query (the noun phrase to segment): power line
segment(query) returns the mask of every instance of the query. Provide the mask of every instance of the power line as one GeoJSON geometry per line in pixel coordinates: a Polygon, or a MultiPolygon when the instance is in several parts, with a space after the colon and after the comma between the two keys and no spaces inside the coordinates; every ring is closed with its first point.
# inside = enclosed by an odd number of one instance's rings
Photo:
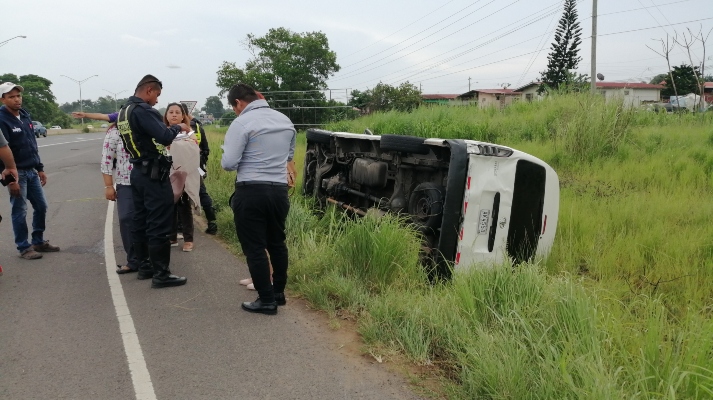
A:
{"type": "MultiPolygon", "coordinates": [[[[461,57],[484,46],[511,34],[551,15],[553,11],[555,14],[558,10],[548,10],[555,6],[559,6],[560,1],[542,9],[534,14],[534,16],[529,16],[514,22],[517,23],[533,18],[533,19],[507,32],[467,50],[434,63],[424,69],[414,72],[412,71],[407,73],[413,74],[403,78],[397,78],[392,80],[402,81],[427,71],[445,63],[461,57]],[[544,12],[548,13],[541,16],[537,15],[544,12]]],[[[423,47],[380,66],[383,66],[397,60],[405,57],[415,52],[431,45],[445,38],[444,37],[423,47]]],[[[493,15],[516,3],[511,3],[510,5],[506,6],[472,24],[460,29],[462,30],[493,15]]],[[[483,39],[509,27],[503,27],[474,40],[483,39]]],[[[466,44],[455,48],[440,55],[441,56],[466,46],[466,44]]],[[[337,80],[346,79],[360,74],[353,74],[346,77],[341,77],[337,80]]],[[[419,65],[432,62],[431,60],[428,61],[415,64],[415,65],[419,65]]],[[[402,73],[402,71],[398,71],[394,73],[385,76],[402,73]]],[[[451,34],[452,35],[458,32],[458,31],[451,34]]],[[[376,67],[368,71],[378,68],[376,67]]]]}
{"type": "MultiPolygon", "coordinates": [[[[559,12],[559,9],[554,9],[543,15],[535,17],[534,19],[495,37],[490,39],[487,41],[451,57],[434,64],[427,68],[404,78],[399,78],[395,80],[402,81],[411,78],[445,63],[461,57],[507,36],[559,12]]],[[[534,37],[525,41],[516,43],[516,44],[499,50],[488,55],[494,54],[506,49],[520,45],[541,37],[534,37]]],[[[480,39],[489,36],[496,32],[505,29],[501,28],[486,35],[478,39],[480,39]]],[[[455,65],[456,66],[460,65],[485,57],[483,56],[455,65]]],[[[548,6],[547,8],[540,10],[537,14],[545,12],[553,6],[548,6]]],[[[519,22],[528,19],[524,18],[515,22],[519,22]]],[[[546,35],[552,31],[544,33],[546,35]]],[[[555,5],[559,5],[558,1],[555,5]]]]}
{"type": "MultiPolygon", "coordinates": [[[[407,41],[425,32],[447,20],[471,7],[483,0],[476,0],[473,4],[469,5],[454,13],[434,24],[412,36],[392,46],[373,55],[363,59],[355,63],[343,68],[349,68],[379,55],[393,48],[398,46],[407,41]]],[[[470,15],[473,13],[468,13],[466,17],[470,15]]],[[[440,30],[436,32],[437,34],[440,30]]]]}
{"type": "Polygon", "coordinates": [[[362,51],[394,35],[415,24],[425,18],[430,16],[437,11],[445,7],[451,3],[456,0],[451,0],[418,19],[398,30],[370,44],[354,52],[349,54],[344,57],[349,57],[362,51]]]}
{"type": "MultiPolygon", "coordinates": [[[[664,28],[663,27],[656,17],[648,10],[648,7],[646,10],[647,12],[662,29],[668,34],[668,31],[664,28]]],[[[643,8],[644,6],[644,5],[641,0],[637,0],[642,6],[643,8]]]]}
{"type": "MultiPolygon", "coordinates": [[[[521,0],[515,0],[514,2],[480,19],[452,33],[408,53],[400,56],[387,62],[362,72],[358,72],[388,58],[426,39],[426,37],[406,47],[391,55],[387,56],[351,72],[351,73],[346,76],[335,79],[338,80],[347,79],[370,71],[396,61],[421,50],[449,37],[488,18],[509,7],[520,1],[521,0]]],[[[497,0],[492,0],[484,6],[474,11],[474,13],[486,7],[497,0]]]]}
{"type": "MultiPolygon", "coordinates": [[[[709,17],[705,18],[694,20],[682,22],[665,25],[661,25],[652,27],[642,28],[624,31],[608,33],[606,34],[600,34],[597,36],[606,36],[615,35],[633,32],[653,29],[662,28],[666,26],[672,26],[704,21],[713,19],[713,17],[709,17]]],[[[591,35],[590,37],[584,38],[584,40],[591,39],[591,35]]]]}
{"type": "Polygon", "coordinates": [[[547,44],[543,39],[546,37],[551,25],[555,18],[556,14],[553,14],[551,19],[545,31],[541,38],[541,42],[538,42],[538,46],[539,50],[538,53],[532,56],[525,70],[520,77],[517,82],[517,87],[521,83],[522,79],[526,76],[536,59],[547,44]]]}
{"type": "MultiPolygon", "coordinates": [[[[636,11],[644,10],[650,8],[654,8],[654,7],[658,8],[658,6],[646,6],[644,7],[636,8],[632,9],[616,11],[615,12],[603,13],[598,14],[598,17],[607,16],[625,13],[636,11]]],[[[681,1],[672,2],[665,4],[660,5],[662,6],[670,6],[682,3],[692,1],[690,0],[679,0],[681,1]]],[[[590,16],[583,19],[581,21],[585,21],[592,18],[590,16]]]]}
{"type": "Polygon", "coordinates": [[[653,0],[649,0],[654,6],[657,10],[663,17],[666,22],[670,24],[670,22],[666,16],[660,9],[656,3],[655,4],[653,0]]]}
{"type": "MultiPolygon", "coordinates": [[[[506,47],[500,49],[482,56],[477,57],[458,64],[453,65],[452,67],[456,67],[461,65],[470,63],[477,60],[496,54],[511,48],[516,47],[533,40],[539,39],[541,37],[534,37],[525,41],[516,43],[510,46],[506,47]]],[[[403,78],[397,78],[392,81],[400,82],[405,81],[413,77],[422,74],[428,70],[422,70],[424,71],[417,72],[413,74],[403,78]]],[[[488,44],[492,43],[494,41],[499,39],[499,37],[490,41],[479,46],[478,48],[483,47],[488,44]]],[[[545,35],[549,34],[554,31],[546,32],[545,35]]],[[[527,54],[532,54],[536,52],[527,53],[527,54]]]]}

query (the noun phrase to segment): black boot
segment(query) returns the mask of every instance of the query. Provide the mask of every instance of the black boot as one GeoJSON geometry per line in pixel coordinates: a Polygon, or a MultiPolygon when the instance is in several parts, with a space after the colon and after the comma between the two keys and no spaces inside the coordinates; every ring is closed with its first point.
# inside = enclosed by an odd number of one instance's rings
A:
{"type": "Polygon", "coordinates": [[[211,206],[207,207],[204,207],[204,211],[206,216],[208,226],[204,233],[212,235],[217,234],[217,229],[215,209],[211,206]]]}
{"type": "Polygon", "coordinates": [[[140,263],[139,269],[138,270],[137,279],[142,280],[149,279],[153,277],[153,268],[150,259],[149,260],[148,244],[144,242],[136,242],[132,244],[136,256],[140,263]]]}
{"type": "Polygon", "coordinates": [[[152,288],[160,288],[178,286],[184,285],[187,280],[185,277],[179,277],[171,274],[169,269],[171,248],[168,240],[164,244],[158,245],[153,245],[149,246],[149,251],[151,262],[153,266],[154,273],[152,281],[152,288]]]}

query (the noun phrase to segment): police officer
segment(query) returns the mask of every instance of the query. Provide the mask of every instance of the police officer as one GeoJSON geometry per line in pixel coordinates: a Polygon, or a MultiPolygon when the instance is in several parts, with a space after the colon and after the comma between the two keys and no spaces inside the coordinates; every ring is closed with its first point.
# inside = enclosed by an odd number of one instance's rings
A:
{"type": "MultiPolygon", "coordinates": [[[[200,152],[200,168],[207,173],[207,166],[210,150],[207,137],[200,121],[191,115],[186,104],[181,103],[185,113],[191,118],[190,125],[194,132],[199,144],[200,152]]],[[[217,235],[216,213],[211,196],[207,192],[204,180],[207,175],[200,179],[199,195],[201,206],[205,214],[207,222],[207,228],[204,232],[211,235],[217,235]]]]}
{"type": "Polygon", "coordinates": [[[160,114],[153,107],[157,102],[162,90],[162,83],[153,75],[145,75],[138,84],[134,94],[120,110],[117,123],[125,148],[130,154],[130,161],[133,166],[130,179],[135,210],[133,220],[132,234],[134,251],[141,263],[138,274],[138,279],[152,278],[152,288],[179,286],[186,283],[186,278],[172,275],[169,269],[171,248],[169,238],[171,231],[174,206],[172,189],[169,179],[171,161],[166,148],[181,131],[191,131],[185,123],[166,127],[160,114]]]}

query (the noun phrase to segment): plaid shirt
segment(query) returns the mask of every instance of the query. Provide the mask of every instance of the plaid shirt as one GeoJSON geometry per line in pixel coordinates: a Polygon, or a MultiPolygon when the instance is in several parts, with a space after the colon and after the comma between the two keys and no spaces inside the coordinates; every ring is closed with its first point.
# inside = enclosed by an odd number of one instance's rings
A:
{"type": "Polygon", "coordinates": [[[133,167],[129,160],[130,158],[129,154],[125,151],[123,143],[117,128],[112,126],[107,132],[104,141],[102,153],[102,159],[100,165],[101,173],[108,175],[113,175],[114,183],[118,185],[130,185],[130,173],[133,167]]]}

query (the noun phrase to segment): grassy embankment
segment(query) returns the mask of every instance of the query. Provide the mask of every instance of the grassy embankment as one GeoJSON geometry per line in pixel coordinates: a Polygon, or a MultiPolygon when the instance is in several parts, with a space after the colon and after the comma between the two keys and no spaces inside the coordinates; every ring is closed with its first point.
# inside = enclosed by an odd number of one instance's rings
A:
{"type": "MultiPolygon", "coordinates": [[[[441,392],[450,398],[567,398],[590,399],[650,398],[713,398],[713,224],[708,223],[713,210],[713,115],[664,115],[633,111],[586,95],[551,98],[542,102],[517,104],[503,111],[468,108],[423,108],[411,114],[386,113],[334,124],[332,130],[361,132],[368,127],[377,134],[391,133],[433,137],[478,139],[508,145],[538,156],[556,169],[561,179],[561,209],[556,241],[550,259],[536,265],[519,266],[514,272],[507,266],[461,274],[451,282],[429,287],[416,261],[418,239],[393,218],[350,220],[331,210],[319,219],[309,207],[309,201],[295,195],[288,224],[292,266],[290,288],[330,314],[337,325],[340,318],[352,318],[372,354],[379,357],[401,356],[439,377],[441,392]]],[[[232,175],[219,172],[219,132],[211,135],[214,154],[210,168],[209,191],[223,205],[232,191],[232,175]]],[[[220,214],[221,235],[235,241],[230,211],[224,207],[220,214]]]]}

